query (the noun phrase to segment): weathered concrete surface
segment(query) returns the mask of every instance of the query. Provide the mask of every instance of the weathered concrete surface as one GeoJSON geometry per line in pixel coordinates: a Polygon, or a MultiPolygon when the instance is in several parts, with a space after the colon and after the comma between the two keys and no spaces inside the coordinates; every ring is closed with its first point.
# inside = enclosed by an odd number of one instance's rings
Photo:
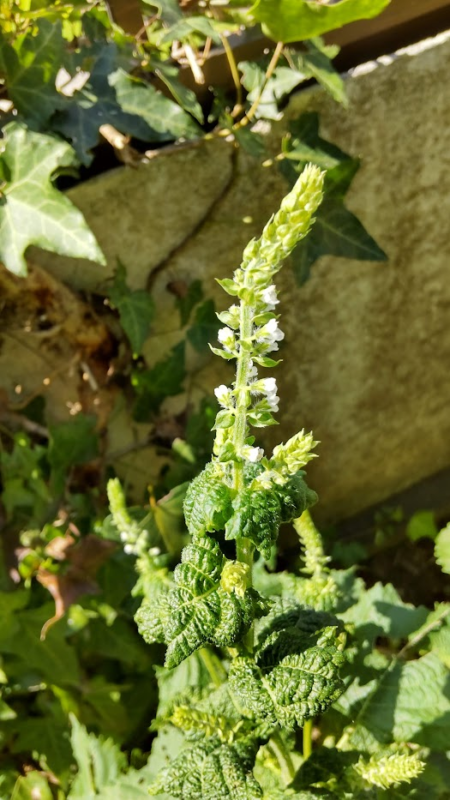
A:
{"type": "MultiPolygon", "coordinates": [[[[321,442],[320,457],[309,469],[310,481],[320,494],[322,519],[344,518],[450,465],[450,230],[450,86],[445,77],[450,69],[450,38],[443,36],[359,72],[348,80],[349,111],[339,107],[318,89],[300,93],[290,103],[285,120],[311,108],[321,111],[321,134],[364,162],[348,197],[348,204],[389,255],[389,263],[380,265],[326,257],[316,264],[310,282],[299,291],[288,267],[280,275],[283,323],[286,334],[282,365],[278,370],[282,399],[280,428],[270,430],[266,442],[289,437],[301,427],[312,428],[321,442]]],[[[174,301],[166,286],[171,280],[201,278],[205,289],[223,308],[226,302],[212,279],[231,274],[249,237],[258,232],[286,190],[275,168],[260,168],[249,156],[234,153],[231,145],[222,141],[158,158],[137,171],[122,168],[71,191],[71,197],[85,213],[108,257],[110,273],[117,255],[126,263],[133,286],[145,286],[149,280],[158,302],[158,334],[147,346],[147,356],[152,362],[174,343],[174,301]],[[249,225],[242,220],[250,214],[254,221],[249,225]]],[[[33,258],[77,287],[95,288],[109,271],[78,262],[75,273],[72,261],[38,253],[33,258]]],[[[194,397],[224,381],[223,362],[206,365],[194,397]]],[[[282,129],[276,125],[268,137],[268,146],[276,153],[282,129]]]]}

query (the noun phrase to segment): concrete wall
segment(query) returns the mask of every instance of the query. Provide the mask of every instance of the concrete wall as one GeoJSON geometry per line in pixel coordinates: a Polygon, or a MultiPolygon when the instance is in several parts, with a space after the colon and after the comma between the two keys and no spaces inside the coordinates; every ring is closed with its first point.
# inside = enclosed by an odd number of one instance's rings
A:
{"type": "MultiPolygon", "coordinates": [[[[390,257],[386,265],[324,257],[314,266],[311,280],[300,291],[288,266],[280,274],[282,326],[287,335],[278,374],[281,389],[280,427],[269,430],[265,441],[272,444],[293,434],[301,427],[312,428],[320,441],[319,458],[309,469],[310,481],[320,494],[322,519],[342,519],[450,465],[450,90],[447,78],[450,68],[450,36],[444,35],[357,70],[348,78],[349,110],[339,107],[317,87],[292,98],[283,121],[267,132],[268,149],[276,152],[287,120],[308,109],[321,112],[321,134],[364,162],[348,196],[348,204],[390,257]]],[[[259,232],[271,212],[276,209],[286,187],[275,167],[264,168],[223,140],[162,154],[139,169],[121,168],[79,186],[68,194],[83,211],[108,257],[108,269],[35,251],[32,259],[74,287],[95,290],[113,269],[118,255],[127,266],[130,283],[135,287],[151,286],[157,302],[156,336],[147,344],[146,353],[152,363],[177,340],[173,295],[166,288],[171,281],[202,278],[206,295],[213,295],[221,309],[227,304],[213,278],[230,276],[249,237],[259,232]]],[[[223,362],[205,364],[193,391],[194,399],[224,380],[223,362]]],[[[139,455],[139,470],[152,469],[153,455],[144,449],[139,455]]],[[[176,409],[181,400],[171,402],[168,409],[176,409]]]]}

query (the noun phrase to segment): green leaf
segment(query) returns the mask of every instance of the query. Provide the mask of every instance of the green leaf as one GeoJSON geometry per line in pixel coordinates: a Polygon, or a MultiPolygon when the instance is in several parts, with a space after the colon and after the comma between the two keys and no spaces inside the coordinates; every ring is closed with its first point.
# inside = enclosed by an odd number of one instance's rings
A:
{"type": "Polygon", "coordinates": [[[36,770],[33,770],[24,777],[19,777],[12,793],[11,800],[35,800],[37,797],[40,800],[53,800],[53,793],[45,776],[36,770]]]}
{"type": "Polygon", "coordinates": [[[2,612],[2,627],[0,631],[0,653],[15,656],[10,669],[16,676],[26,677],[32,675],[36,681],[36,674],[42,680],[50,684],[61,685],[78,685],[80,678],[79,666],[75,651],[65,638],[63,625],[58,621],[48,631],[45,641],[41,641],[40,636],[43,625],[54,613],[54,606],[49,602],[37,608],[20,610],[20,603],[25,602],[20,592],[0,593],[0,608],[2,612]]]}
{"type": "Polygon", "coordinates": [[[435,557],[437,562],[445,574],[450,574],[450,523],[439,532],[436,538],[435,549],[435,557]]]}
{"type": "Polygon", "coordinates": [[[64,42],[61,29],[61,23],[42,19],[37,24],[37,33],[30,28],[27,33],[17,37],[13,43],[9,43],[4,35],[0,37],[0,68],[4,73],[9,97],[13,102],[18,112],[28,120],[43,125],[58,107],[63,104],[64,99],[58,92],[55,85],[56,77],[63,61],[64,42]]]}
{"type": "Polygon", "coordinates": [[[183,85],[178,78],[179,70],[178,68],[166,62],[160,62],[154,71],[167,87],[178,104],[187,112],[196,119],[201,126],[204,121],[203,109],[197,99],[195,92],[183,85]]]}
{"type": "Polygon", "coordinates": [[[435,514],[431,511],[423,510],[417,512],[411,517],[406,526],[406,534],[411,541],[416,541],[422,538],[428,538],[434,541],[437,537],[438,531],[435,520],[435,514]]]}
{"type": "Polygon", "coordinates": [[[379,742],[412,742],[439,751],[447,751],[450,734],[450,700],[448,696],[448,669],[433,652],[417,660],[406,663],[395,662],[384,674],[356,720],[357,724],[368,730],[379,742]]]}
{"type": "Polygon", "coordinates": [[[176,302],[180,315],[180,322],[183,327],[189,322],[190,316],[193,309],[203,298],[203,294],[202,285],[200,280],[193,280],[186,289],[183,285],[181,292],[176,294],[176,302]]]}
{"type": "Polygon", "coordinates": [[[334,68],[330,60],[337,54],[339,49],[325,45],[322,39],[319,37],[305,42],[305,51],[290,54],[292,62],[298,71],[309,77],[314,78],[326,89],[336,102],[342,103],[344,106],[348,106],[345,84],[338,72],[334,68]]]}
{"type": "Polygon", "coordinates": [[[378,15],[389,4],[390,0],[342,0],[332,5],[324,5],[316,0],[258,0],[250,10],[253,18],[262,24],[263,32],[273,40],[287,42],[301,41],[315,37],[359,19],[369,19],[378,15]]]}
{"type": "Polygon", "coordinates": [[[238,494],[233,502],[233,515],[226,524],[226,539],[230,540],[234,539],[239,540],[243,538],[249,539],[262,554],[267,561],[270,557],[272,548],[276,542],[281,518],[281,508],[279,498],[275,492],[262,489],[245,489],[238,494]]]}
{"type": "Polygon", "coordinates": [[[191,483],[186,493],[184,504],[184,510],[187,526],[191,535],[202,536],[209,532],[223,530],[227,521],[232,516],[232,505],[230,489],[217,475],[214,464],[208,464],[202,472],[191,483]]]}
{"type": "Polygon", "coordinates": [[[179,41],[188,40],[194,34],[201,34],[202,37],[211,39],[217,45],[221,46],[221,39],[219,34],[217,33],[211,20],[205,17],[199,16],[193,16],[189,17],[185,17],[176,22],[164,35],[161,41],[163,43],[171,43],[176,40],[179,41]]]}
{"type": "Polygon", "coordinates": [[[95,430],[97,422],[96,416],[79,414],[69,421],[49,426],[50,436],[48,452],[48,458],[52,471],[52,477],[55,493],[62,491],[67,475],[73,466],[86,463],[97,457],[99,444],[98,435],[95,430]]]}
{"type": "Polygon", "coordinates": [[[67,724],[63,724],[49,717],[36,718],[30,717],[21,720],[14,724],[15,739],[12,748],[13,753],[29,752],[38,754],[39,759],[43,759],[42,766],[46,765],[53,773],[59,777],[68,772],[73,761],[69,737],[69,729],[67,724]]]}
{"type": "Polygon", "coordinates": [[[126,282],[126,271],[124,265],[119,262],[114,278],[114,283],[108,288],[108,295],[119,313],[121,324],[130,342],[134,355],[139,355],[149,334],[151,322],[154,314],[154,301],[146,290],[130,290],[126,282]]]}
{"type": "Polygon", "coordinates": [[[184,749],[168,768],[162,771],[154,785],[150,787],[149,793],[153,796],[164,790],[172,796],[181,800],[238,800],[257,800],[262,797],[262,791],[251,771],[255,759],[257,748],[257,742],[239,742],[233,745],[222,744],[214,737],[188,748],[184,749]]]}
{"type": "Polygon", "coordinates": [[[148,370],[134,371],[132,375],[132,384],[135,389],[137,397],[134,409],[134,416],[137,421],[147,421],[151,415],[157,412],[165,398],[176,395],[182,392],[185,375],[185,342],[183,341],[174,347],[167,358],[148,370]]]}
{"type": "Polygon", "coordinates": [[[5,182],[0,199],[0,258],[11,272],[24,277],[28,273],[24,253],[27,247],[32,244],[62,255],[85,258],[105,264],[105,259],[81,212],[61,193],[54,188],[51,181],[52,176],[58,168],[71,166],[75,163],[74,152],[68,144],[52,137],[35,133],[16,123],[11,123],[4,127],[4,138],[1,143],[0,166],[5,182]]]}
{"type": "Polygon", "coordinates": [[[220,327],[219,321],[216,315],[214,301],[211,299],[205,301],[197,308],[195,316],[191,326],[187,333],[187,338],[197,352],[202,353],[209,350],[209,341],[217,339],[217,333],[220,327]]]}
{"type": "Polygon", "coordinates": [[[242,75],[242,84],[248,93],[247,98],[248,103],[252,104],[256,99],[260,98],[255,118],[275,119],[279,118],[279,104],[294,88],[307,79],[307,74],[286,66],[280,66],[275,69],[270,79],[266,82],[266,69],[254,62],[242,62],[238,65],[242,75]]]}
{"type": "MultiPolygon", "coordinates": [[[[101,138],[99,131],[101,125],[110,124],[125,134],[133,136],[143,141],[162,141],[164,137],[152,130],[139,115],[125,113],[119,106],[114,88],[108,83],[108,78],[117,68],[120,58],[117,46],[111,42],[101,47],[100,51],[96,48],[95,59],[89,79],[81,90],[74,93],[73,97],[67,99],[65,106],[55,116],[51,122],[52,128],[61,133],[70,140],[81,162],[88,166],[92,160],[92,148],[98,144],[101,138]]],[[[85,53],[85,57],[88,61],[93,58],[89,48],[85,53]]]]}
{"type": "Polygon", "coordinates": [[[379,261],[386,261],[387,256],[368,233],[356,216],[345,207],[343,199],[359,167],[359,161],[350,158],[338,148],[319,137],[319,118],[315,112],[304,114],[290,125],[291,136],[284,141],[284,151],[285,159],[279,167],[292,186],[298,176],[297,169],[292,166],[296,161],[300,171],[308,160],[327,170],[324,187],[325,197],[318,209],[315,222],[308,236],[299,243],[292,253],[293,270],[299,286],[308,280],[312,264],[323,255],[331,255],[360,260],[379,261]]]}
{"type": "Polygon", "coordinates": [[[91,800],[104,787],[115,782],[125,768],[126,762],[125,756],[111,739],[104,739],[88,733],[86,729],[76,718],[74,714],[69,714],[72,727],[71,742],[74,756],[78,766],[78,772],[73,782],[69,796],[70,800],[91,800]]]}
{"type": "MultiPolygon", "coordinates": [[[[260,611],[259,596],[254,590],[245,588],[234,582],[232,588],[223,585],[224,559],[219,546],[213,539],[201,538],[184,548],[180,564],[175,568],[173,586],[168,590],[161,591],[155,598],[149,598],[139,611],[136,617],[141,634],[147,642],[164,641],[168,646],[165,663],[169,669],[174,668],[198,648],[208,642],[217,646],[230,646],[241,640],[260,611]]],[[[226,565],[233,567],[232,561],[226,565]]]]}
{"type": "Polygon", "coordinates": [[[109,76],[109,83],[115,89],[117,101],[121,109],[126,113],[141,117],[153,131],[161,134],[161,141],[168,141],[182,137],[188,138],[195,138],[201,135],[201,129],[195,121],[176,103],[166,97],[150,85],[131,77],[123,69],[118,69],[109,76]]]}
{"type": "Polygon", "coordinates": [[[231,662],[229,676],[230,690],[237,700],[242,713],[254,719],[263,719],[268,723],[277,723],[283,728],[304,725],[305,720],[326,710],[343,692],[344,685],[338,674],[344,660],[339,648],[338,624],[323,626],[324,619],[330,620],[329,615],[316,614],[291,603],[285,611],[273,616],[269,623],[264,620],[254,661],[248,657],[237,657],[231,662]]]}

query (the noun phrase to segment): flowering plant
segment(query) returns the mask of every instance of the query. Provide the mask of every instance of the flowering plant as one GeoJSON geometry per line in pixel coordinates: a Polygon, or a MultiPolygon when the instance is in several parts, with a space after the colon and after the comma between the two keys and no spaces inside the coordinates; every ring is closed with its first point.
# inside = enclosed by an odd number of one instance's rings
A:
{"type": "Polygon", "coordinates": [[[236,377],[231,386],[221,384],[215,391],[220,407],[216,417],[213,458],[188,488],[184,502],[185,521],[191,538],[172,574],[159,550],[146,552],[143,527],[128,520],[118,484],[110,485],[113,519],[127,541],[127,548],[138,556],[144,599],[135,619],[146,642],[165,644],[165,671],[160,674],[161,699],[157,723],[183,731],[184,739],[150,786],[150,795],[195,800],[314,797],[321,787],[336,790],[330,797],[356,797],[377,787],[397,786],[419,776],[424,766],[416,753],[384,748],[374,756],[366,748],[352,749],[348,728],[332,750],[340,771],[339,786],[333,773],[321,781],[312,769],[307,792],[297,791],[297,769],[311,757],[312,719],[336,703],[347,688],[344,651],[347,634],[342,619],[335,615],[344,594],[337,576],[329,570],[321,539],[308,511],[318,498],[305,482],[304,466],[313,458],[314,438],[302,430],[268,456],[256,443],[250,428],[274,425],[279,403],[275,378],[259,376],[259,369],[273,369],[278,363],[272,357],[283,337],[275,311],[279,301],[273,278],[297,242],[307,235],[322,198],[324,173],[309,164],[257,240],[252,240],[244,250],[243,261],[232,277],[218,282],[237,301],[218,316],[224,326],[217,335],[221,346],[211,350],[226,360],[236,360],[236,377]],[[264,566],[274,555],[280,523],[293,522],[304,550],[304,578],[283,573],[275,589],[264,566]],[[296,754],[295,731],[303,728],[303,754],[296,754]]]}

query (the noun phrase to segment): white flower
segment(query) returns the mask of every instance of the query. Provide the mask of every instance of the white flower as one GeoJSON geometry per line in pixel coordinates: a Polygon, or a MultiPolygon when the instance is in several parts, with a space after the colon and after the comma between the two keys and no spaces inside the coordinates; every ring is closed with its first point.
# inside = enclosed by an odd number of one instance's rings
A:
{"type": "Polygon", "coordinates": [[[257,367],[254,364],[252,360],[250,360],[249,365],[249,370],[248,375],[249,379],[254,378],[252,377],[257,377],[258,373],[257,367]]]}
{"type": "Polygon", "coordinates": [[[273,284],[263,290],[261,298],[263,303],[267,306],[267,310],[272,311],[279,302],[277,295],[276,288],[274,284],[273,284]]]}
{"type": "Polygon", "coordinates": [[[241,451],[242,456],[251,462],[255,463],[259,461],[263,457],[264,453],[263,449],[258,447],[252,447],[248,445],[244,445],[241,451]]]}
{"type": "Polygon", "coordinates": [[[218,401],[222,406],[226,408],[230,406],[231,402],[231,390],[227,386],[223,384],[214,389],[214,393],[218,401]]]}
{"type": "Polygon", "coordinates": [[[219,342],[223,345],[224,349],[231,352],[235,349],[236,343],[235,335],[233,331],[228,327],[224,327],[218,331],[218,338],[219,342]]]}

